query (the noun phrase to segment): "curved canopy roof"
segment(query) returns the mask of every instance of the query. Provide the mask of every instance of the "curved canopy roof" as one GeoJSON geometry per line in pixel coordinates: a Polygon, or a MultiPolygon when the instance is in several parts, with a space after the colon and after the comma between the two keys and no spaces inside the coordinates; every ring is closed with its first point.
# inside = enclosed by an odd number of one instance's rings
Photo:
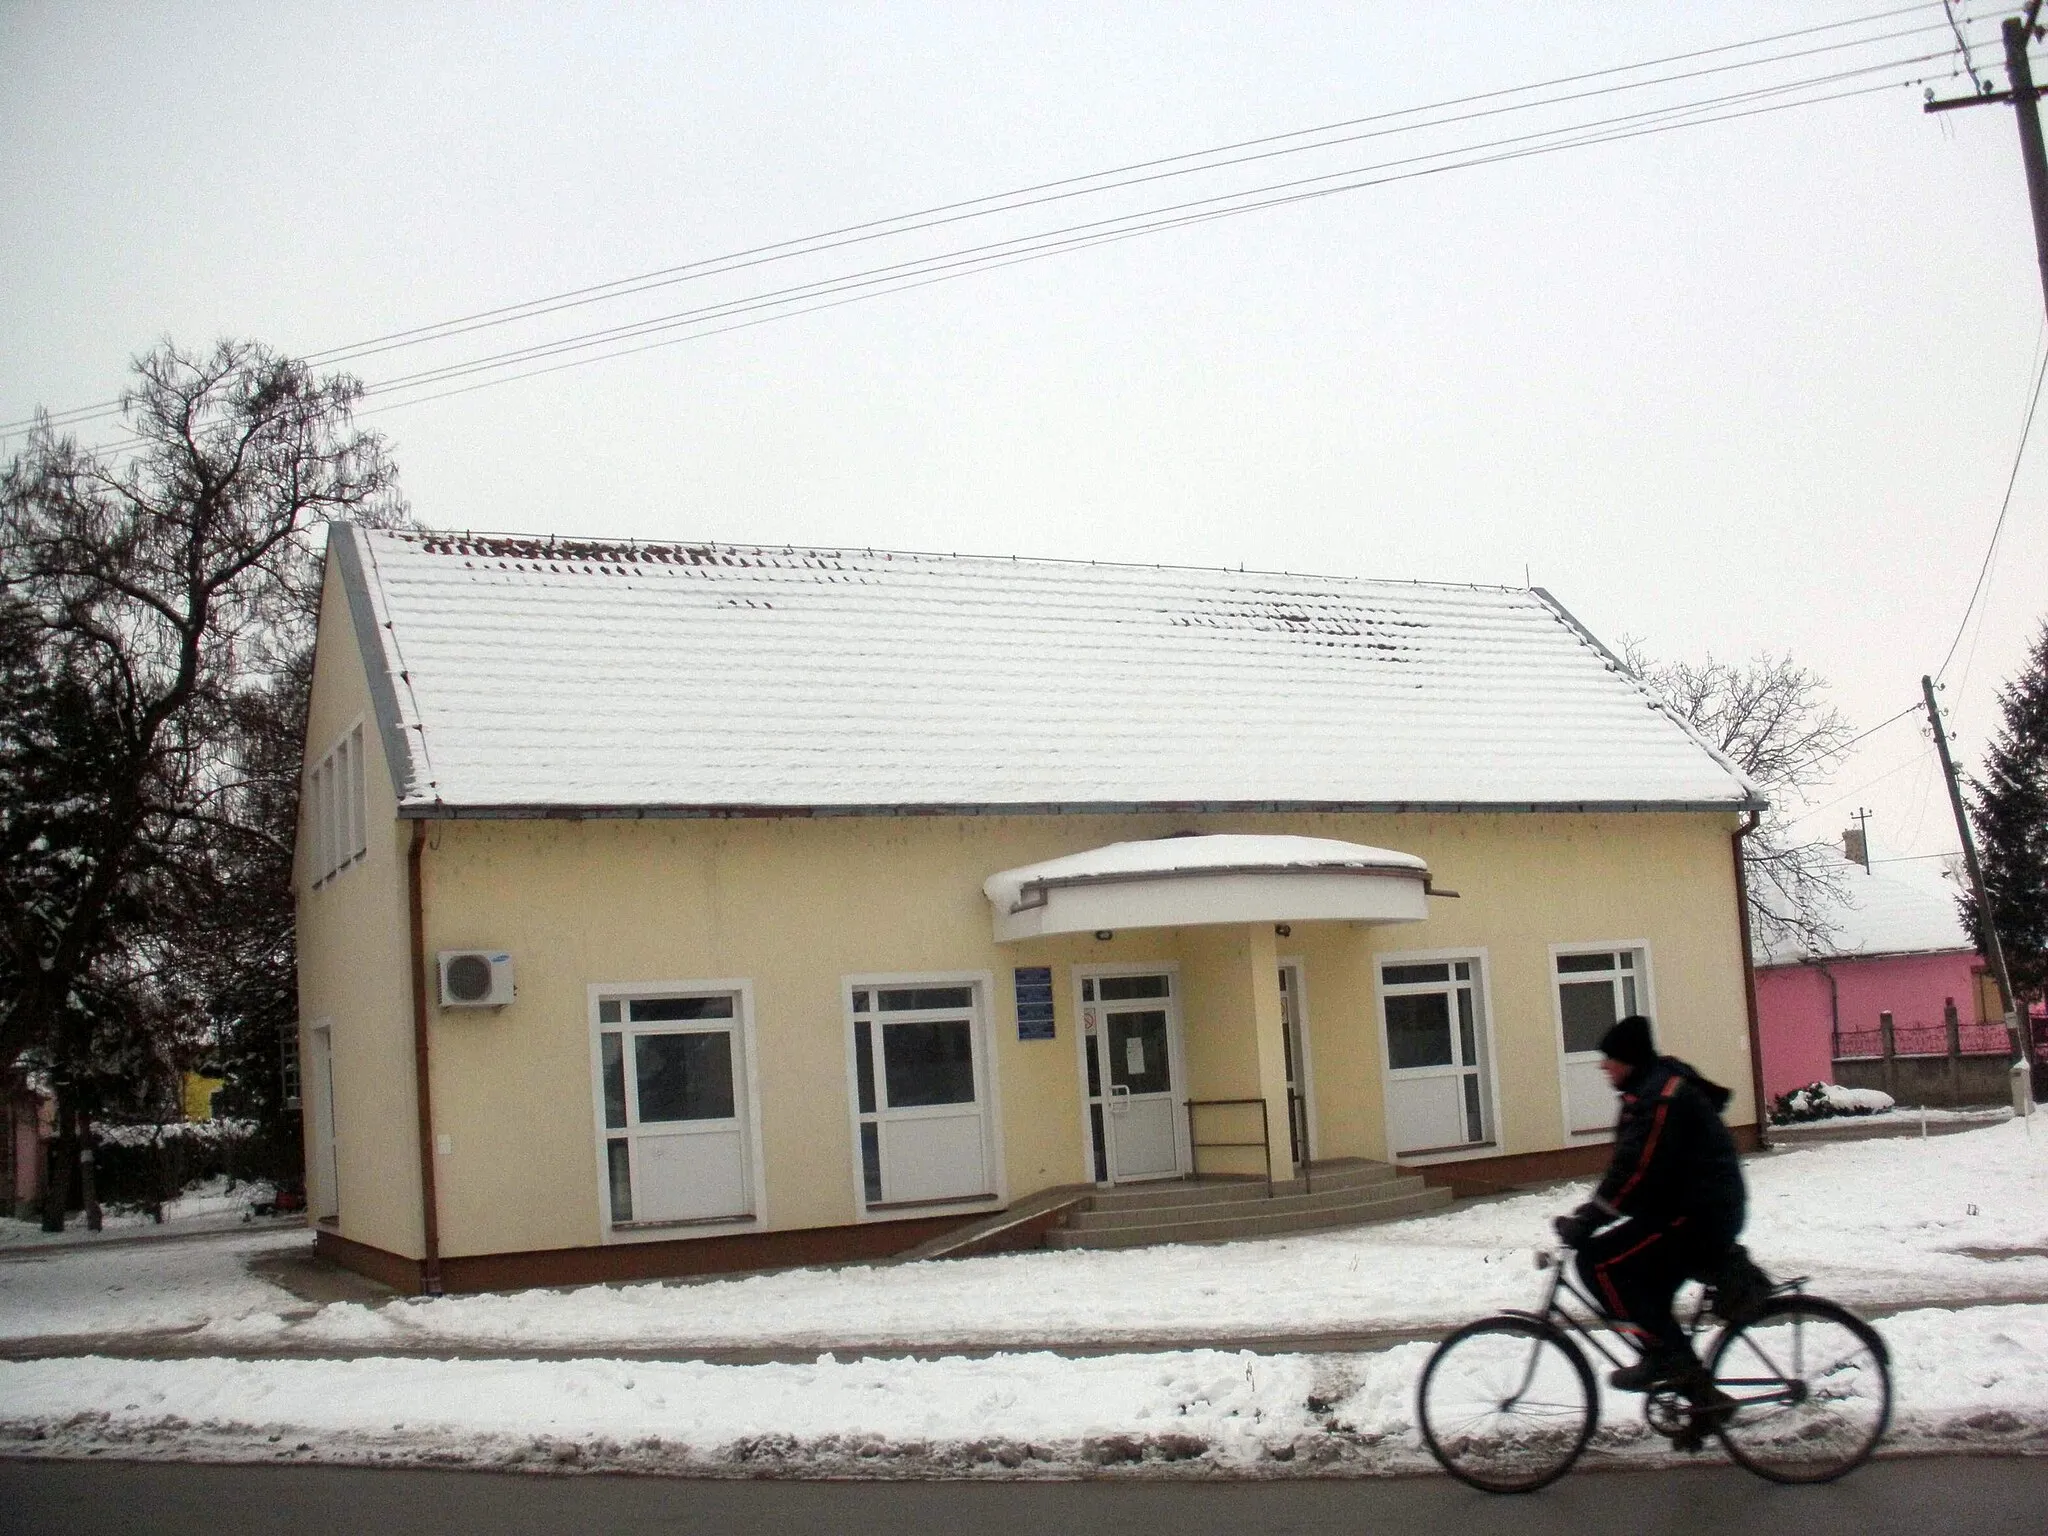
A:
{"type": "Polygon", "coordinates": [[[1428,865],[1412,854],[1332,839],[1287,835],[1216,834],[1121,842],[1000,872],[984,881],[998,942],[1064,933],[1244,922],[1327,920],[1379,922],[1417,921],[1427,916],[1428,865]]]}

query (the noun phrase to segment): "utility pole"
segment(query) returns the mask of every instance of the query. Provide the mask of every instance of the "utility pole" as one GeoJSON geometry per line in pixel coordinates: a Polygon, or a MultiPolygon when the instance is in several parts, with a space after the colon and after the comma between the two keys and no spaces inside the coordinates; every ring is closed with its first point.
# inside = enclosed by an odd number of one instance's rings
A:
{"type": "Polygon", "coordinates": [[[1861,864],[1868,873],[1872,873],[1867,831],[1868,820],[1874,813],[1864,808],[1858,808],[1850,817],[1859,824],[1854,832],[1844,832],[1845,846],[1853,861],[1861,864]]]}
{"type": "Polygon", "coordinates": [[[2048,149],[2044,149],[2037,95],[2027,50],[2031,40],[2041,32],[2035,22],[2043,0],[2030,0],[2023,16],[2006,18],[2001,28],[2010,88],[2003,92],[1984,91],[1976,96],[1926,101],[1924,111],[1932,113],[1982,105],[2010,102],[2015,109],[2043,286],[2044,302],[2048,302],[2048,149]]]}
{"type": "Polygon", "coordinates": [[[2030,1025],[2019,1014],[1974,841],[1936,699],[1932,678],[1923,674],[1923,690],[1928,716],[1949,793],[1976,908],[1985,955],[1998,988],[2005,1022],[2020,1060],[2027,1068],[2029,1099],[2034,1064],[2030,1025]]]}

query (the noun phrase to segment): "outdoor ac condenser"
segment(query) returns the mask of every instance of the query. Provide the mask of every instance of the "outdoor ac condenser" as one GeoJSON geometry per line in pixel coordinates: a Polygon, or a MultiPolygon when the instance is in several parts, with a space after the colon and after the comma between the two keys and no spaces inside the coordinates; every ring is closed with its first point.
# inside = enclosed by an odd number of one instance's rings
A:
{"type": "Polygon", "coordinates": [[[440,1003],[443,1008],[500,1008],[514,1001],[515,991],[512,958],[508,953],[476,950],[439,951],[438,960],[440,1003]]]}

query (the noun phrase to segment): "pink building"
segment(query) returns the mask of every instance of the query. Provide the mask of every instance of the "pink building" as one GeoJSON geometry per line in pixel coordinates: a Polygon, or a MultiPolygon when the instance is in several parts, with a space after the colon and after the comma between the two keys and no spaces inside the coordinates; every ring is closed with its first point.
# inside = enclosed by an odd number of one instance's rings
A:
{"type": "Polygon", "coordinates": [[[2002,1054],[2007,1050],[2005,1030],[1981,1004],[1983,964],[1961,926],[1952,885],[1932,873],[1896,873],[1897,866],[1873,872],[1844,860],[1849,900],[1831,916],[1837,930],[1823,953],[1760,952],[1755,959],[1763,1088],[1770,1098],[1811,1083],[1837,1081],[1836,1059],[1882,1057],[1882,1015],[1891,1015],[1896,1054],[1902,1057],[1947,1056],[1947,1014],[1954,1009],[1963,1053],[2002,1054]]]}

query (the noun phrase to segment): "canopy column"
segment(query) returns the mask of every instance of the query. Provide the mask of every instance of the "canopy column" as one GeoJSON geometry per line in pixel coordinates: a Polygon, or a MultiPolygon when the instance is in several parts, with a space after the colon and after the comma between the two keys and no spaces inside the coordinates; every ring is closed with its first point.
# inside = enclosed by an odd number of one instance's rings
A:
{"type": "Polygon", "coordinates": [[[1296,1172],[1293,1161],[1283,1013],[1279,987],[1276,936],[1271,923],[1247,924],[1245,946],[1248,968],[1250,1013],[1257,1053],[1259,1094],[1266,1101],[1266,1122],[1270,1141],[1273,1179],[1290,1180],[1296,1172]]]}

